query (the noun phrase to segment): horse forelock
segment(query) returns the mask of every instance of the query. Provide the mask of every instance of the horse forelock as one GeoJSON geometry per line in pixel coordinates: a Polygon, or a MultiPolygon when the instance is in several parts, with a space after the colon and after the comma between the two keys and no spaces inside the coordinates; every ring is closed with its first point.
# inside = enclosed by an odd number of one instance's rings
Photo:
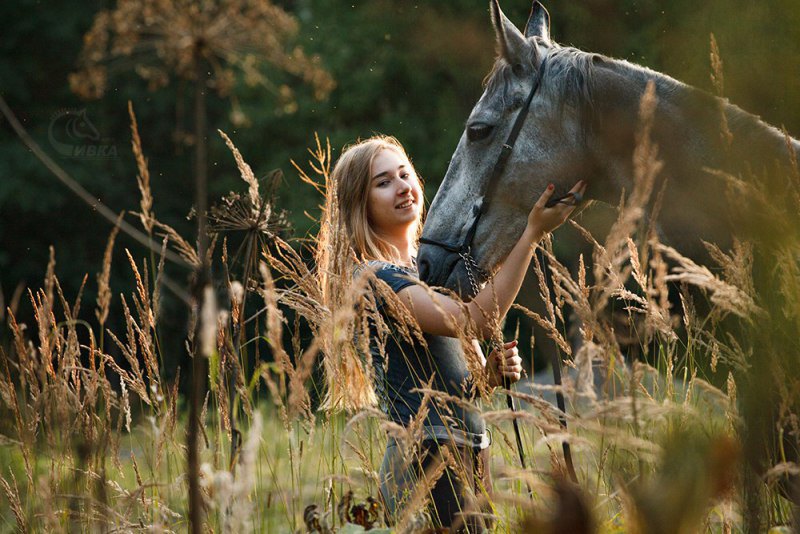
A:
{"type": "MultiPolygon", "coordinates": [[[[547,55],[547,63],[541,84],[541,90],[559,106],[559,113],[563,113],[565,105],[573,105],[583,112],[594,113],[592,83],[595,58],[607,59],[597,54],[587,53],[572,47],[563,47],[553,43],[549,48],[547,55]]],[[[515,75],[512,66],[501,54],[496,60],[491,70],[484,80],[484,88],[487,94],[501,95],[504,100],[508,99],[515,75]]],[[[534,70],[538,54],[535,47],[531,47],[530,53],[525,65],[534,70]]]]}
{"type": "MultiPolygon", "coordinates": [[[[510,90],[512,86],[512,81],[515,76],[513,72],[513,65],[500,53],[494,63],[491,70],[483,80],[484,91],[488,94],[500,94],[504,100],[508,99],[510,90]]],[[[525,66],[533,69],[536,61],[536,52],[535,48],[531,48],[527,58],[525,58],[525,66]]]]}

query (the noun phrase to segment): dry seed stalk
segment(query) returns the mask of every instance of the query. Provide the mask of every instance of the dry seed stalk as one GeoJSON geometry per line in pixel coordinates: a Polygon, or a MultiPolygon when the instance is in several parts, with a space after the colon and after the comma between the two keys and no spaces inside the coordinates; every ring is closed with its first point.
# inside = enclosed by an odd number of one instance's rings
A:
{"type": "Polygon", "coordinates": [[[447,469],[447,465],[443,458],[444,454],[444,449],[442,449],[443,453],[442,457],[437,457],[422,474],[415,486],[413,492],[407,502],[403,507],[404,512],[397,522],[396,530],[400,533],[411,532],[410,525],[417,519],[413,516],[423,510],[430,498],[430,492],[447,469]]]}
{"type": "Polygon", "coordinates": [[[12,472],[11,476],[13,483],[13,488],[4,477],[0,476],[0,483],[2,486],[13,512],[19,531],[24,534],[28,532],[28,529],[17,486],[16,479],[12,472]]]}
{"type": "Polygon", "coordinates": [[[668,281],[680,281],[685,282],[711,293],[711,302],[724,312],[732,313],[746,320],[751,320],[766,313],[755,301],[753,297],[741,288],[719,279],[707,268],[697,264],[674,249],[663,244],[658,245],[658,249],[679,264],[673,268],[673,273],[664,278],[668,281]]]}
{"type": "Polygon", "coordinates": [[[138,169],[137,182],[141,195],[140,206],[141,212],[138,214],[141,222],[146,231],[148,236],[152,237],[153,229],[155,222],[155,218],[152,212],[153,199],[150,187],[150,176],[147,164],[147,160],[144,155],[138,129],[138,126],[134,112],[132,102],[128,100],[128,110],[131,124],[132,140],[131,139],[133,153],[135,157],[138,169]]]}
{"type": "Polygon", "coordinates": [[[726,102],[724,99],[724,84],[723,63],[715,36],[712,32],[710,35],[710,60],[712,71],[709,75],[716,94],[719,98],[718,102],[720,119],[720,134],[722,139],[728,146],[732,145],[734,136],[730,130],[725,108],[726,102]]]}
{"type": "Polygon", "coordinates": [[[173,244],[179,256],[185,260],[192,267],[197,268],[200,264],[198,253],[192,245],[188,242],[174,229],[170,226],[155,220],[153,222],[156,227],[164,232],[160,235],[164,239],[169,239],[173,244]]]}
{"type": "Polygon", "coordinates": [[[97,276],[98,291],[97,300],[97,307],[95,314],[101,329],[102,329],[108,316],[110,302],[112,297],[109,282],[113,248],[116,237],[119,231],[119,222],[124,215],[124,211],[119,214],[118,223],[113,227],[109,236],[103,258],[102,270],[97,276]]]}
{"type": "Polygon", "coordinates": [[[233,154],[235,161],[240,172],[242,180],[248,184],[248,195],[252,208],[257,210],[261,204],[261,199],[259,191],[259,184],[250,166],[244,160],[241,154],[228,136],[221,130],[217,130],[220,135],[224,140],[226,144],[233,154]]]}

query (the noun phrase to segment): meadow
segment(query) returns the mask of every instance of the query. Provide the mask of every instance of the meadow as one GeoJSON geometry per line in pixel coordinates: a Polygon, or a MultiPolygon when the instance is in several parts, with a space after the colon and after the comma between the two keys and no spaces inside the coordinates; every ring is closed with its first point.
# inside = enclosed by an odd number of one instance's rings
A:
{"type": "MultiPolygon", "coordinates": [[[[241,175],[243,191],[220,199],[209,212],[209,256],[219,283],[203,285],[203,299],[194,299],[185,347],[195,366],[180,373],[203,372],[201,396],[179,392],[179,378],[165,380],[160,336],[161,300],[173,284],[164,269],[167,250],[195,268],[204,262],[193,241],[155,218],[146,157],[131,113],[141,199],[136,215],[148,236],[161,242],[161,252],[140,258],[125,250],[135,292],[116,296],[108,281],[118,227],[108,236],[105,259],[96,276],[97,302],[83,302],[81,294],[64,295],[58,277],[58,246],[53,248],[42,287],[26,293],[35,312],[35,324],[18,323],[11,306],[2,311],[10,343],[2,347],[0,472],[5,500],[0,512],[3,531],[186,531],[191,521],[212,532],[294,532],[427,531],[425,483],[415,490],[410,508],[388,528],[384,523],[376,476],[388,434],[400,439],[410,457],[421,428],[392,425],[371,403],[370,368],[357,341],[374,309],[364,295],[370,278],[343,280],[320,276],[309,256],[315,240],[290,240],[281,233],[284,215],[268,184],[260,183],[231,140],[222,131],[241,175]],[[123,308],[125,331],[105,328],[112,298],[123,308]],[[341,391],[342,373],[363,377],[360,389],[341,391]],[[194,426],[199,461],[186,463],[194,426]],[[95,307],[95,322],[75,319],[86,306],[95,307]],[[201,501],[192,512],[191,483],[197,484],[201,501]]],[[[493,433],[491,469],[496,486],[491,500],[496,532],[790,532],[798,517],[786,495],[797,497],[797,464],[788,447],[797,443],[797,333],[800,329],[798,208],[800,204],[800,172],[791,177],[785,212],[774,218],[770,243],[737,240],[731,251],[707,245],[714,265],[699,265],[658,240],[652,213],[648,211],[659,166],[657,148],[648,143],[646,116],[636,159],[636,186],[621,200],[609,235],[598,236],[572,222],[594,250],[571,271],[554,256],[552,240],[541,245],[549,266],[535,262],[543,293],[547,314],[520,309],[547,330],[564,355],[566,416],[545,399],[556,387],[529,381],[508,391],[484,391],[480,407],[493,433]],[[511,420],[519,421],[529,467],[520,468],[511,420]],[[568,480],[562,443],[570,443],[578,483],[568,480]],[[505,407],[503,392],[513,395],[522,409],[514,413],[505,407]],[[759,271],[759,260],[778,267],[759,271]],[[762,397],[777,402],[764,408],[762,397]]],[[[294,164],[300,179],[323,193],[330,185],[331,147],[317,138],[307,163],[294,164]]],[[[748,181],[730,176],[731,196],[768,204],[756,175],[748,181]]],[[[334,232],[335,213],[326,212],[320,232],[334,232]]],[[[352,262],[338,239],[330,252],[352,262]]],[[[427,403],[437,402],[437,391],[427,391],[427,403]]]]}

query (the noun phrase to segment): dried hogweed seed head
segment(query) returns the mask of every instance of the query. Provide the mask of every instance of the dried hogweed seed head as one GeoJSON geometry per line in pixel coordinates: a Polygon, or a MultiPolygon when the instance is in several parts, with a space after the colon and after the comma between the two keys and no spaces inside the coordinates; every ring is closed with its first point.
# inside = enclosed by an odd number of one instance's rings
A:
{"type": "MultiPolygon", "coordinates": [[[[285,99],[292,92],[283,91],[265,71],[267,66],[288,73],[312,87],[316,98],[324,99],[336,85],[316,55],[308,56],[300,46],[289,46],[299,32],[297,19],[268,0],[224,0],[216,2],[185,2],[178,0],[165,0],[141,2],[136,0],[119,0],[113,10],[102,10],[96,15],[92,26],[84,37],[84,46],[78,61],[79,70],[69,76],[70,88],[82,98],[100,98],[107,89],[110,69],[134,72],[147,81],[149,90],[156,90],[167,85],[173,76],[186,80],[196,80],[200,66],[206,65],[202,72],[208,72],[207,85],[223,97],[231,95],[237,78],[235,69],[242,72],[245,83],[264,87],[285,99]]],[[[284,103],[284,110],[290,112],[296,107],[293,97],[284,103]]]]}

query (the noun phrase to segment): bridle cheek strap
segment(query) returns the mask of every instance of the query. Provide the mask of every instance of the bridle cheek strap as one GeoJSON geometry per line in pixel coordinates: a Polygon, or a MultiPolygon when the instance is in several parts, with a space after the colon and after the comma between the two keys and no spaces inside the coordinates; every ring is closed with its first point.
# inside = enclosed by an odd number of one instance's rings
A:
{"type": "Polygon", "coordinates": [[[504,171],[525,121],[528,115],[532,101],[540,86],[546,65],[547,57],[545,57],[540,64],[531,89],[523,105],[517,115],[507,140],[502,146],[499,156],[486,183],[486,188],[473,208],[472,221],[467,230],[461,243],[456,245],[423,237],[419,238],[421,243],[435,246],[460,255],[464,261],[467,272],[474,295],[478,291],[475,274],[480,273],[477,263],[471,255],[471,247],[482,214],[488,211],[491,197],[504,171]]]}

